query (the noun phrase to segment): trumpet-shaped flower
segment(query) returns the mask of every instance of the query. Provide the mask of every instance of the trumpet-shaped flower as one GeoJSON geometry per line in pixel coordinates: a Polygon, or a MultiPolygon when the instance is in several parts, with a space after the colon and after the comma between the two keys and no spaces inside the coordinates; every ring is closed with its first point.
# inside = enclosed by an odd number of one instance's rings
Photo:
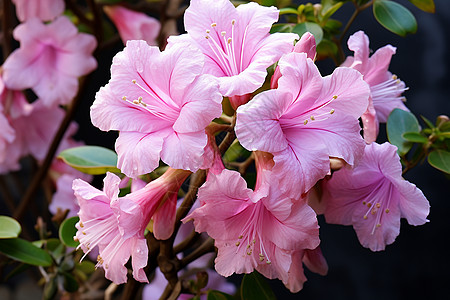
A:
{"type": "Polygon", "coordinates": [[[252,2],[240,5],[236,8],[229,0],[192,0],[190,6],[186,11],[184,19],[185,27],[188,34],[177,37],[169,37],[169,44],[179,42],[193,43],[199,47],[206,57],[205,71],[219,78],[220,86],[220,91],[223,95],[229,97],[249,94],[253,92],[262,85],[267,74],[266,69],[280,58],[282,54],[292,51],[294,40],[299,37],[295,34],[282,33],[268,34],[272,24],[278,20],[279,11],[274,7],[264,7],[252,2]]]}
{"type": "Polygon", "coordinates": [[[388,71],[389,66],[392,56],[396,53],[396,48],[390,45],[387,45],[379,49],[370,57],[369,40],[368,36],[361,30],[349,37],[348,46],[350,50],[354,51],[354,56],[349,56],[342,65],[348,67],[358,70],[362,74],[365,81],[369,84],[371,92],[371,103],[362,118],[364,126],[365,141],[369,143],[375,141],[378,133],[378,122],[385,123],[390,113],[393,109],[398,108],[409,111],[403,103],[405,99],[401,94],[407,89],[404,82],[388,71]]]}
{"type": "Polygon", "coordinates": [[[91,119],[93,124],[103,130],[119,130],[120,134],[116,142],[116,151],[118,155],[118,167],[130,178],[153,171],[158,166],[160,158],[173,168],[195,171],[204,165],[203,160],[204,149],[207,144],[206,126],[216,117],[220,117],[222,97],[219,92],[217,83],[211,75],[202,75],[204,62],[202,54],[196,49],[180,46],[173,47],[161,53],[158,48],[149,46],[143,41],[128,41],[126,48],[114,57],[111,69],[111,81],[97,93],[96,99],[91,109],[91,119]]]}
{"type": "Polygon", "coordinates": [[[283,191],[290,190],[290,195],[295,197],[300,194],[305,193],[320,179],[330,172],[329,156],[341,158],[351,165],[363,154],[364,143],[359,133],[360,129],[358,119],[367,108],[369,93],[368,85],[364,82],[360,73],[348,68],[337,68],[332,75],[322,78],[317,68],[305,53],[288,53],[279,62],[281,77],[278,82],[278,89],[266,91],[255,96],[252,101],[238,108],[237,113],[236,133],[242,145],[249,150],[258,150],[273,153],[275,164],[273,170],[280,178],[283,191]]]}
{"type": "Polygon", "coordinates": [[[316,248],[319,244],[317,219],[313,210],[301,199],[294,201],[281,193],[276,184],[276,179],[270,176],[270,172],[266,170],[258,182],[254,192],[248,188],[244,179],[237,172],[224,169],[219,175],[210,174],[206,183],[199,189],[198,198],[202,206],[187,216],[184,220],[194,219],[195,231],[202,232],[206,231],[208,235],[215,239],[215,244],[218,249],[218,255],[215,261],[215,267],[218,273],[224,276],[229,276],[233,273],[250,273],[255,269],[268,278],[279,278],[292,292],[296,292],[302,287],[298,283],[304,281],[302,272],[294,272],[290,266],[295,263],[294,253],[299,250],[316,248]]]}
{"type": "Polygon", "coordinates": [[[77,28],[68,18],[62,16],[48,24],[44,24],[35,17],[17,26],[13,33],[15,39],[20,42],[20,48],[15,50],[6,60],[3,66],[3,76],[5,84],[9,89],[19,90],[31,88],[43,102],[47,106],[53,106],[57,104],[68,104],[78,91],[78,77],[85,75],[95,69],[97,65],[92,53],[96,46],[96,41],[94,37],[88,34],[78,33],[77,28]]]}
{"type": "Polygon", "coordinates": [[[167,205],[168,202],[176,202],[176,197],[179,187],[190,172],[179,170],[169,169],[164,175],[148,184],[143,188],[133,192],[123,197],[118,197],[119,192],[120,178],[112,173],[107,173],[104,182],[104,188],[102,192],[80,179],[73,180],[73,189],[80,207],[79,215],[80,219],[76,226],[78,230],[75,238],[80,241],[80,246],[87,255],[95,246],[99,246],[98,266],[102,266],[105,270],[105,276],[117,284],[126,282],[126,269],[124,265],[132,256],[133,277],[139,281],[148,282],[143,269],[147,265],[148,249],[144,235],[144,231],[151,218],[158,213],[168,217],[154,220],[154,232],[156,237],[168,238],[173,230],[175,216],[167,216],[169,211],[176,214],[166,207],[172,208],[171,204],[167,205]]]}
{"type": "Polygon", "coordinates": [[[29,19],[36,17],[43,21],[50,21],[59,16],[64,12],[65,5],[63,0],[35,0],[31,1],[27,0],[12,0],[16,7],[16,13],[18,18],[22,23],[29,19]]]}
{"type": "Polygon", "coordinates": [[[122,6],[105,6],[104,9],[105,12],[116,26],[120,36],[124,44],[129,40],[145,40],[150,45],[157,45],[157,40],[161,26],[158,20],[143,13],[130,10],[122,6]]]}
{"type": "Polygon", "coordinates": [[[426,218],[429,213],[429,203],[421,191],[413,184],[402,178],[402,167],[398,156],[396,152],[397,148],[389,143],[379,144],[373,143],[366,146],[364,155],[359,164],[352,169],[344,168],[334,173],[331,179],[324,182],[323,187],[323,197],[326,207],[324,212],[326,221],[330,223],[346,225],[353,225],[359,240],[362,245],[374,251],[384,250],[386,245],[393,243],[400,230],[400,218],[406,218],[410,225],[421,225],[427,222],[426,218]]]}

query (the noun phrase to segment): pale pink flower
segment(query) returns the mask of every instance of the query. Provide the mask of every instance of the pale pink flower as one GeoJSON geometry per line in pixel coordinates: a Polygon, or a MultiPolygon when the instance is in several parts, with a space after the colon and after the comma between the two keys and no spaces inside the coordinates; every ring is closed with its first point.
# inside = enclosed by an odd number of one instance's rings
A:
{"type": "Polygon", "coordinates": [[[116,142],[116,151],[118,155],[118,166],[124,174],[132,178],[153,171],[159,164],[159,158],[173,168],[197,171],[204,163],[203,156],[208,139],[205,128],[213,119],[220,116],[222,97],[218,90],[218,84],[211,75],[201,75],[203,71],[203,56],[198,50],[180,45],[172,47],[161,53],[158,48],[149,46],[143,41],[128,41],[125,49],[114,57],[111,69],[111,81],[97,93],[95,102],[91,108],[91,119],[93,124],[102,130],[119,130],[120,134],[116,142]]]}
{"type": "Polygon", "coordinates": [[[279,278],[293,292],[298,292],[305,280],[303,273],[296,270],[291,270],[291,265],[301,264],[301,258],[295,256],[297,251],[316,248],[319,243],[317,219],[315,213],[301,198],[291,199],[280,192],[276,179],[270,175],[270,171],[264,170],[264,174],[258,173],[259,178],[255,188],[255,192],[247,188],[247,183],[237,172],[224,169],[220,175],[211,174],[206,183],[199,189],[198,198],[202,206],[186,217],[184,221],[194,218],[195,231],[202,232],[206,231],[208,235],[215,239],[215,244],[218,249],[218,255],[215,261],[215,267],[218,273],[224,276],[229,276],[234,273],[250,273],[255,269],[268,278],[279,278]]]}
{"type": "Polygon", "coordinates": [[[279,66],[282,75],[278,82],[278,89],[266,91],[255,96],[252,101],[238,108],[237,113],[236,134],[243,147],[252,151],[257,150],[273,153],[275,164],[273,171],[279,176],[282,190],[287,191],[294,197],[306,192],[320,179],[330,172],[330,156],[344,159],[349,164],[353,165],[363,152],[364,142],[359,133],[360,129],[358,119],[366,109],[369,92],[368,85],[364,82],[360,73],[348,68],[337,68],[332,75],[322,78],[317,68],[311,59],[304,53],[288,53],[280,59],[279,66]]]}
{"type": "MultiPolygon", "coordinates": [[[[307,57],[313,60],[314,61],[317,53],[316,52],[316,44],[314,36],[309,32],[305,32],[300,39],[295,45],[292,51],[293,52],[302,53],[306,53],[307,57]]],[[[276,89],[278,86],[278,81],[281,76],[281,74],[279,66],[277,66],[272,77],[271,78],[271,89],[276,89]]]]}
{"type": "Polygon", "coordinates": [[[44,24],[35,17],[17,26],[13,33],[15,39],[20,42],[20,48],[16,49],[6,60],[3,66],[3,78],[6,86],[10,89],[19,90],[31,88],[46,106],[53,106],[57,104],[68,104],[78,91],[78,77],[85,75],[95,69],[97,64],[92,54],[96,46],[96,39],[91,35],[78,32],[77,27],[66,17],[62,16],[48,24],[44,24]]]}
{"type": "Polygon", "coordinates": [[[179,188],[190,172],[179,170],[169,169],[164,175],[146,185],[145,187],[119,198],[119,191],[120,177],[108,172],[104,180],[104,190],[100,191],[78,178],[73,183],[73,189],[80,207],[79,215],[80,221],[77,225],[78,230],[76,237],[80,242],[80,246],[87,255],[94,246],[99,246],[98,266],[103,266],[107,278],[118,284],[126,281],[126,269],[124,265],[132,255],[133,277],[139,281],[148,282],[143,269],[147,265],[148,251],[144,233],[146,227],[152,216],[154,220],[153,229],[156,238],[167,239],[172,233],[174,226],[175,215],[176,197],[179,188]]]}
{"type": "Polygon", "coordinates": [[[359,240],[362,245],[374,251],[384,250],[386,245],[393,243],[400,230],[400,218],[406,218],[410,225],[421,225],[427,222],[426,218],[429,213],[429,203],[421,191],[413,184],[402,178],[402,168],[396,147],[386,142],[381,145],[373,143],[366,146],[364,155],[359,164],[352,169],[344,168],[334,173],[331,179],[324,182],[323,187],[323,200],[326,204],[325,215],[326,222],[345,225],[353,225],[359,240]]]}
{"type": "Polygon", "coordinates": [[[386,123],[390,113],[393,109],[398,108],[408,111],[403,102],[406,99],[401,95],[407,89],[404,82],[388,71],[389,66],[392,56],[396,53],[396,48],[390,45],[387,45],[379,49],[370,57],[369,40],[368,36],[361,30],[349,37],[348,44],[349,49],[354,51],[354,56],[349,56],[342,65],[348,67],[358,70],[362,74],[364,79],[370,86],[372,103],[369,105],[368,110],[362,117],[364,128],[365,141],[369,143],[375,141],[378,134],[378,122],[386,123]]]}
{"type": "Polygon", "coordinates": [[[43,21],[50,21],[59,16],[64,12],[65,6],[64,0],[12,0],[16,7],[16,12],[18,19],[22,22],[24,22],[34,17],[35,17],[43,21]]]}
{"type": "MultiPolygon", "coordinates": [[[[292,51],[294,40],[299,37],[295,34],[285,33],[270,34],[269,31],[273,23],[278,20],[279,11],[274,7],[264,7],[252,2],[240,5],[236,8],[229,0],[192,0],[189,7],[185,13],[184,20],[185,28],[188,34],[177,37],[173,36],[169,38],[169,44],[180,42],[192,43],[198,46],[206,57],[205,72],[218,77],[220,85],[220,92],[227,97],[243,96],[253,92],[262,85],[267,74],[266,69],[280,58],[282,54],[292,51]]],[[[249,100],[248,95],[243,98],[237,97],[237,102],[230,99],[234,108],[249,100]]]]}
{"type": "Polygon", "coordinates": [[[157,45],[157,40],[161,26],[159,21],[143,13],[130,10],[122,6],[104,6],[104,10],[105,12],[115,25],[124,44],[129,40],[144,40],[150,45],[157,45]]]}
{"type": "Polygon", "coordinates": [[[8,107],[12,104],[13,98],[13,94],[9,93],[4,85],[4,84],[2,79],[0,75],[0,129],[1,127],[0,134],[0,165],[5,161],[6,155],[6,149],[8,144],[12,143],[15,138],[15,133],[14,129],[10,126],[7,115],[5,114],[3,105],[7,103],[8,107]]]}

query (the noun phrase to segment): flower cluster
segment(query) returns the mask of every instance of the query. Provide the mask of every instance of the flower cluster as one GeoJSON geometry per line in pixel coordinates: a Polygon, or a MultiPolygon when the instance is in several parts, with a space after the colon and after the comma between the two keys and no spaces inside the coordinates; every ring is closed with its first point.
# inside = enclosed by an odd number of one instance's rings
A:
{"type": "MultiPolygon", "coordinates": [[[[75,180],[73,186],[80,208],[77,238],[86,254],[95,246],[99,247],[98,265],[105,269],[107,278],[119,284],[127,281],[125,264],[131,256],[134,279],[147,282],[143,268],[147,263],[148,250],[144,236],[145,229],[151,220],[153,234],[158,240],[172,237],[175,224],[177,191],[190,173],[209,169],[206,181],[197,192],[199,207],[184,218],[183,222],[193,221],[196,231],[205,232],[214,239],[218,253],[215,262],[215,270],[223,276],[257,271],[269,278],[278,278],[293,292],[299,291],[306,280],[302,264],[318,274],[327,274],[328,267],[320,249],[317,213],[308,202],[312,189],[319,184],[323,190],[322,206],[327,222],[353,226],[362,245],[374,251],[382,250],[399,235],[400,218],[405,217],[411,225],[425,224],[429,209],[428,201],[416,187],[402,178],[399,160],[395,147],[389,144],[378,145],[374,142],[378,133],[378,122],[386,122],[386,116],[394,108],[406,109],[402,101],[405,84],[387,70],[395,49],[391,46],[382,47],[369,58],[368,37],[361,31],[350,37],[348,45],[355,53],[330,75],[323,77],[315,64],[316,50],[314,37],[308,33],[301,38],[291,33],[269,33],[271,26],[277,21],[279,10],[252,3],[235,6],[228,0],[192,0],[184,18],[186,34],[170,37],[164,52],[152,45],[153,36],[146,41],[130,40],[115,14],[121,10],[106,9],[116,23],[127,46],[113,58],[110,81],[97,94],[91,109],[91,122],[103,131],[120,131],[115,146],[118,157],[117,167],[128,177],[135,178],[153,171],[163,162],[170,167],[163,176],[122,197],[118,197],[120,178],[110,173],[105,177],[103,192],[80,180],[75,180]],[[214,120],[221,117],[224,96],[228,99],[236,112],[226,126],[232,137],[234,133],[242,146],[252,152],[256,170],[256,184],[251,189],[239,172],[225,168],[222,159],[223,150],[215,144],[215,135],[222,128],[214,120]],[[254,94],[266,81],[267,68],[278,62],[271,80],[271,89],[254,94]],[[330,166],[330,159],[340,159],[342,170],[330,166]],[[364,135],[360,134],[360,117],[363,123],[364,135]]],[[[39,86],[49,84],[50,78],[37,83],[30,79],[20,88],[33,87],[39,93],[39,86]]],[[[7,65],[4,69],[7,80],[16,69],[7,65]]],[[[49,97],[44,103],[52,103],[55,98],[49,97]]],[[[5,134],[4,140],[8,142],[11,135],[5,134]]]]}

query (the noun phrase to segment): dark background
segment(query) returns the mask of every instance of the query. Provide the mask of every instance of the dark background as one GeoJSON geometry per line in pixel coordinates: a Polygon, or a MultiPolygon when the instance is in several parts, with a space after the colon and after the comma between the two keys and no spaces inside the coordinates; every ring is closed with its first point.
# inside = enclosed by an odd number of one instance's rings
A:
{"type": "MultiPolygon", "coordinates": [[[[410,226],[402,219],[401,232],[395,243],[387,247],[385,251],[374,253],[360,246],[352,227],[325,224],[323,218],[319,217],[322,249],[329,265],[329,274],[324,277],[306,271],[307,280],[303,290],[296,294],[289,293],[278,280],[271,281],[279,299],[362,299],[366,300],[379,299],[450,299],[450,290],[447,272],[450,266],[448,257],[450,252],[446,246],[450,227],[449,181],[442,173],[430,167],[426,162],[406,174],[405,178],[414,183],[424,192],[431,205],[430,222],[420,227],[410,226]]],[[[416,116],[423,115],[434,122],[437,116],[441,114],[450,115],[450,62],[448,56],[449,52],[450,22],[450,0],[435,0],[436,14],[429,14],[421,11],[405,0],[399,2],[411,10],[418,20],[418,33],[402,38],[391,33],[377,23],[369,9],[360,14],[349,31],[348,35],[363,29],[370,38],[371,49],[375,50],[387,44],[397,47],[397,53],[392,59],[390,71],[398,75],[411,89],[404,93],[408,100],[407,105],[416,116]]],[[[104,70],[109,70],[112,56],[122,48],[115,48],[100,58],[99,68],[94,75],[96,81],[91,83],[91,91],[87,94],[76,117],[80,125],[78,136],[90,145],[101,145],[113,148],[116,133],[105,133],[92,126],[89,121],[89,109],[99,85],[107,84],[109,74],[104,75],[104,70]]],[[[352,5],[348,2],[335,17],[346,21],[352,12],[352,5]]],[[[319,62],[323,75],[331,73],[331,62],[319,62]]],[[[307,1],[296,1],[301,4],[307,1]]]]}

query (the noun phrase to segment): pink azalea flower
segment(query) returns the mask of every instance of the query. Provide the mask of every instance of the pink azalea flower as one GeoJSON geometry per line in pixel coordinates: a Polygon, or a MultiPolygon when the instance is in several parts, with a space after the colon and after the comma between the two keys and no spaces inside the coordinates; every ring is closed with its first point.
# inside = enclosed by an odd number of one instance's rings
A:
{"type": "Polygon", "coordinates": [[[205,71],[219,78],[220,86],[220,91],[224,96],[231,97],[231,102],[234,108],[248,101],[249,97],[236,97],[237,102],[233,101],[233,96],[242,96],[253,92],[262,85],[267,74],[266,69],[280,58],[282,54],[292,51],[294,39],[299,37],[295,34],[282,33],[268,34],[272,24],[278,20],[279,11],[274,7],[266,7],[253,3],[239,5],[236,9],[229,0],[192,0],[190,6],[186,11],[184,19],[185,28],[188,34],[177,37],[171,36],[168,43],[185,42],[192,43],[198,46],[206,57],[205,71]]]}
{"type": "Polygon", "coordinates": [[[292,264],[301,264],[301,256],[297,263],[295,253],[304,249],[315,249],[319,243],[317,218],[313,210],[301,199],[295,201],[281,193],[277,185],[275,178],[270,176],[270,171],[264,170],[265,174],[257,173],[260,178],[257,182],[254,192],[248,188],[244,179],[237,172],[224,169],[220,175],[211,174],[206,183],[199,189],[198,198],[203,205],[188,216],[184,220],[194,219],[195,231],[202,232],[206,231],[208,235],[215,239],[215,244],[218,249],[218,255],[215,261],[215,267],[218,273],[224,276],[229,276],[233,273],[250,273],[255,269],[268,278],[279,278],[293,292],[298,292],[305,280],[303,273],[291,269],[292,264]]]}
{"type": "Polygon", "coordinates": [[[154,233],[157,238],[168,238],[173,230],[175,215],[175,210],[171,210],[172,206],[171,202],[176,204],[177,191],[189,172],[181,170],[169,169],[164,175],[148,184],[143,188],[120,198],[118,197],[119,191],[120,177],[108,172],[104,180],[104,190],[100,191],[78,178],[73,183],[73,189],[80,207],[79,215],[80,221],[77,225],[78,230],[76,237],[80,242],[80,246],[87,255],[94,246],[99,246],[98,266],[102,266],[105,270],[105,277],[118,284],[126,282],[127,269],[124,265],[132,256],[133,276],[137,281],[148,282],[143,269],[147,265],[148,251],[144,233],[146,227],[152,217],[154,218],[154,233]],[[155,219],[157,214],[167,217],[155,219]],[[169,212],[174,215],[169,217],[169,212]]]}
{"type": "Polygon", "coordinates": [[[161,26],[158,20],[143,13],[130,10],[122,6],[104,6],[104,10],[115,25],[124,44],[129,40],[144,40],[150,45],[157,45],[157,40],[161,26]]]}
{"type": "Polygon", "coordinates": [[[114,57],[111,69],[111,81],[99,91],[91,110],[91,119],[93,124],[102,130],[119,130],[120,134],[116,142],[116,151],[118,155],[118,166],[124,174],[132,178],[153,171],[159,164],[159,158],[173,168],[197,171],[203,164],[203,153],[208,140],[205,128],[213,119],[220,116],[222,97],[219,92],[217,83],[211,75],[200,75],[203,71],[203,56],[198,50],[179,45],[162,52],[156,47],[149,46],[143,41],[128,41],[125,49],[114,57]]]}
{"type": "Polygon", "coordinates": [[[43,21],[50,21],[59,16],[64,12],[65,6],[64,0],[35,0],[31,1],[27,0],[12,0],[16,7],[16,13],[18,18],[22,23],[34,17],[36,17],[43,21]]]}
{"type": "Polygon", "coordinates": [[[266,91],[255,96],[252,101],[238,108],[237,113],[236,133],[242,145],[251,151],[258,150],[273,153],[275,164],[273,171],[280,177],[282,191],[289,191],[290,195],[295,197],[306,192],[320,179],[330,172],[329,156],[342,158],[352,166],[363,153],[364,143],[359,133],[360,129],[358,119],[366,109],[369,90],[360,73],[348,68],[337,68],[332,75],[322,78],[317,68],[305,53],[294,53],[285,54],[278,64],[282,75],[278,82],[278,89],[266,91]]]}
{"type": "Polygon", "coordinates": [[[393,109],[398,108],[409,111],[403,103],[405,99],[401,94],[407,89],[404,82],[400,80],[388,70],[392,55],[396,53],[396,48],[390,45],[385,46],[379,49],[370,57],[369,40],[368,36],[361,30],[349,37],[348,46],[350,50],[354,51],[354,56],[349,56],[342,65],[348,67],[358,70],[362,74],[365,81],[369,84],[371,92],[371,100],[373,103],[369,105],[368,110],[362,117],[364,128],[365,141],[369,143],[375,141],[378,134],[378,121],[385,123],[390,113],[393,109]]]}
{"type": "Polygon", "coordinates": [[[13,33],[15,39],[21,43],[20,48],[15,50],[6,60],[3,66],[5,85],[10,89],[19,90],[32,88],[39,98],[43,101],[46,106],[69,103],[78,91],[78,77],[85,75],[95,69],[97,65],[92,53],[96,46],[96,42],[93,36],[78,32],[76,27],[68,18],[61,16],[51,23],[45,25],[35,17],[17,26],[13,33]]]}
{"type": "Polygon", "coordinates": [[[327,222],[336,224],[353,225],[359,240],[362,245],[374,251],[384,250],[386,245],[393,243],[400,230],[400,217],[406,218],[410,225],[421,225],[427,222],[426,218],[429,213],[429,203],[421,191],[413,184],[402,178],[402,167],[395,147],[387,142],[381,145],[374,143],[366,146],[364,155],[359,164],[352,169],[344,168],[334,173],[331,179],[324,182],[323,188],[324,192],[323,199],[326,203],[325,216],[327,222]]]}
{"type": "MultiPolygon", "coordinates": [[[[309,32],[305,32],[302,36],[298,42],[296,43],[292,52],[302,53],[306,53],[308,58],[312,59],[314,61],[317,53],[316,52],[316,44],[314,36],[309,32]]],[[[271,78],[271,89],[276,89],[278,86],[278,81],[281,76],[281,74],[279,66],[277,66],[273,75],[271,78]]]]}

